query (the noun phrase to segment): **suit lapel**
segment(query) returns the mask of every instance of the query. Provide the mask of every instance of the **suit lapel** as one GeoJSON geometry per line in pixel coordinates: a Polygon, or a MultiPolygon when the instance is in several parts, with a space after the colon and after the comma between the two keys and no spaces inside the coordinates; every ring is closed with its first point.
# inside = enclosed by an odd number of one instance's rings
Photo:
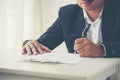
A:
{"type": "Polygon", "coordinates": [[[103,41],[109,41],[111,37],[111,35],[114,25],[115,17],[113,13],[114,11],[113,7],[111,8],[109,8],[111,7],[106,4],[103,11],[102,20],[102,31],[103,41]]]}
{"type": "Polygon", "coordinates": [[[81,10],[80,9],[74,21],[74,27],[73,25],[74,29],[72,30],[73,32],[72,33],[72,37],[74,37],[74,39],[80,38],[82,34],[82,32],[85,26],[85,23],[83,15],[83,11],[81,10]]]}

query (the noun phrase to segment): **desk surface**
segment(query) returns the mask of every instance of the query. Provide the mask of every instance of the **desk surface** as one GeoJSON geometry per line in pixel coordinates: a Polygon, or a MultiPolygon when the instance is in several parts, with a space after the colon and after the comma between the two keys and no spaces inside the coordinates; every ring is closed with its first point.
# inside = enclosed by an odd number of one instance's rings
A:
{"type": "Polygon", "coordinates": [[[89,58],[83,61],[78,63],[78,64],[47,64],[34,63],[28,62],[21,62],[17,61],[21,56],[19,51],[16,51],[18,52],[7,50],[9,51],[2,51],[1,49],[0,56],[0,74],[1,72],[8,73],[19,74],[24,75],[44,77],[51,78],[65,79],[72,80],[101,80],[105,79],[106,76],[109,76],[115,72],[116,72],[116,66],[119,62],[120,59],[119,58],[115,59],[114,57],[114,59],[110,58],[89,58]]]}

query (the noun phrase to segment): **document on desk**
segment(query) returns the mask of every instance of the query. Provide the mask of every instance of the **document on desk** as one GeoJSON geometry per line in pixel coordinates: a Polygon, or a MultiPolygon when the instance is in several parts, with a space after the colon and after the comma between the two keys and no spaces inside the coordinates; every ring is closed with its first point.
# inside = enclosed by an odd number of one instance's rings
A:
{"type": "Polygon", "coordinates": [[[47,63],[55,63],[58,64],[56,63],[64,64],[68,64],[77,63],[86,59],[88,58],[86,58],[80,57],[79,54],[63,53],[46,53],[42,54],[36,55],[33,56],[25,57],[21,60],[25,61],[34,62],[47,63]]]}

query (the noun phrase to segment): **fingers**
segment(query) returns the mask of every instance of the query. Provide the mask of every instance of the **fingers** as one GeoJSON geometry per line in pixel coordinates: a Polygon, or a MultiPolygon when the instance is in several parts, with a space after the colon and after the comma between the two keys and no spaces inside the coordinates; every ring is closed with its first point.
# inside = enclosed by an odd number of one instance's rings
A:
{"type": "Polygon", "coordinates": [[[74,46],[74,50],[78,50],[77,51],[83,48],[84,48],[84,43],[80,43],[82,44],[75,44],[74,46]]]}
{"type": "Polygon", "coordinates": [[[42,49],[47,52],[51,52],[51,50],[50,49],[46,47],[41,44],[42,49]]]}
{"type": "Polygon", "coordinates": [[[75,40],[75,44],[79,44],[84,42],[87,38],[79,38],[75,40]]]}
{"type": "Polygon", "coordinates": [[[91,57],[89,55],[85,53],[81,53],[80,56],[83,57],[91,57]]]}
{"type": "Polygon", "coordinates": [[[81,55],[79,56],[86,57],[90,56],[89,52],[91,48],[90,49],[91,43],[91,41],[87,38],[80,38],[75,40],[74,49],[81,55]]]}
{"type": "Polygon", "coordinates": [[[38,52],[37,53],[37,48],[35,46],[33,42],[31,42],[28,44],[31,50],[31,53],[28,54],[35,54],[35,56],[38,52]]]}
{"type": "Polygon", "coordinates": [[[32,51],[33,53],[32,49],[33,51],[34,47],[32,43],[31,45],[31,41],[29,42],[24,46],[22,50],[23,52],[23,54],[30,54],[28,55],[33,54],[32,51]]]}
{"type": "Polygon", "coordinates": [[[38,53],[43,53],[43,50],[41,45],[43,45],[36,41],[33,41],[34,44],[36,49],[37,49],[38,53]]]}
{"type": "Polygon", "coordinates": [[[22,54],[31,54],[29,55],[34,54],[35,55],[46,52],[50,52],[51,50],[46,47],[38,42],[39,41],[34,40],[33,41],[29,41],[22,49],[22,54]]]}
{"type": "Polygon", "coordinates": [[[37,42],[39,41],[35,41],[33,42],[39,53],[49,52],[52,51],[43,45],[39,43],[37,42]]]}
{"type": "Polygon", "coordinates": [[[30,45],[26,45],[25,47],[28,54],[32,54],[32,49],[31,51],[30,45]]]}
{"type": "Polygon", "coordinates": [[[74,45],[74,50],[79,50],[83,48],[85,48],[89,41],[87,38],[78,38],[80,39],[76,39],[74,45]]]}
{"type": "Polygon", "coordinates": [[[21,51],[22,55],[23,54],[27,53],[26,48],[24,46],[21,51]]]}

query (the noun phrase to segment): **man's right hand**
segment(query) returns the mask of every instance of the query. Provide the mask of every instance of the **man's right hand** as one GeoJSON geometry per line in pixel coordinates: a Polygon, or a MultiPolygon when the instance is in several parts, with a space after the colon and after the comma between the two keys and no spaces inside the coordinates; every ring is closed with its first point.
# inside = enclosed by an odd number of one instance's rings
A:
{"type": "Polygon", "coordinates": [[[23,46],[22,50],[22,54],[28,54],[33,55],[31,54],[35,55],[46,52],[51,52],[51,50],[38,42],[39,41],[33,40],[31,41],[30,41],[23,46]]]}

